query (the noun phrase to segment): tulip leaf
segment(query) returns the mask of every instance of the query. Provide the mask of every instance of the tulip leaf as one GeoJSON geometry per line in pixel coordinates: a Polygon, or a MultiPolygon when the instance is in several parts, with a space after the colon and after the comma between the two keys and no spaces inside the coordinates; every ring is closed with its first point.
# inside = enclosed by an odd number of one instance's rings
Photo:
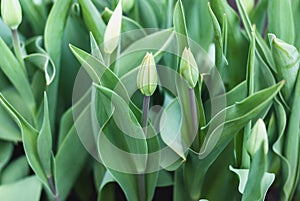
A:
{"type": "Polygon", "coordinates": [[[199,154],[190,151],[191,159],[187,159],[185,166],[184,172],[189,172],[193,169],[200,169],[202,170],[198,176],[193,178],[187,177],[185,178],[187,187],[189,190],[190,194],[193,199],[198,199],[200,195],[199,188],[202,184],[205,173],[210,166],[230,142],[236,133],[242,128],[251,120],[255,118],[260,115],[263,110],[269,107],[272,103],[273,98],[277,95],[279,91],[283,86],[284,82],[277,83],[278,84],[268,88],[255,93],[242,101],[238,102],[233,105],[228,107],[215,116],[208,124],[205,128],[206,133],[210,125],[214,127],[209,129],[211,129],[211,133],[208,133],[199,154]],[[220,118],[222,118],[225,113],[226,117],[225,122],[220,123],[220,118]]]}
{"type": "Polygon", "coordinates": [[[0,67],[1,69],[6,75],[15,87],[20,94],[24,99],[31,110],[35,107],[35,101],[31,87],[27,77],[24,71],[18,61],[10,50],[1,38],[0,39],[0,47],[1,51],[0,54],[2,59],[0,61],[0,67]]]}
{"type": "Polygon", "coordinates": [[[106,26],[99,12],[95,6],[92,1],[88,0],[79,0],[79,1],[82,11],[83,18],[87,27],[92,33],[94,35],[98,45],[99,45],[103,42],[104,34],[104,33],[106,26]]]}
{"type": "Polygon", "coordinates": [[[62,51],[62,44],[64,31],[70,6],[71,6],[72,0],[57,0],[52,7],[45,26],[44,37],[44,42],[45,48],[53,62],[56,68],[56,75],[54,78],[53,82],[47,89],[47,93],[49,96],[49,107],[50,121],[54,123],[54,118],[56,109],[58,88],[60,73],[60,63],[62,51]]]}
{"type": "Polygon", "coordinates": [[[0,183],[1,185],[8,184],[15,182],[25,177],[29,174],[30,171],[29,166],[27,162],[27,160],[25,156],[22,156],[9,163],[7,166],[3,171],[1,174],[0,181],[0,183]]]}
{"type": "Polygon", "coordinates": [[[29,201],[27,200],[34,201],[39,201],[40,199],[41,194],[42,186],[40,182],[37,178],[36,176],[31,176],[10,184],[0,186],[0,196],[2,200],[17,201],[29,201]]]}
{"type": "Polygon", "coordinates": [[[184,160],[186,160],[186,158],[185,154],[186,150],[184,149],[183,144],[181,137],[181,133],[180,131],[182,120],[182,112],[180,109],[180,105],[177,99],[175,99],[166,107],[162,117],[161,118],[161,123],[160,127],[162,128],[161,133],[162,140],[184,160]]]}
{"type": "Polygon", "coordinates": [[[7,142],[3,141],[0,141],[0,174],[2,170],[3,169],[10,159],[13,153],[13,147],[12,143],[7,142]]]}
{"type": "Polygon", "coordinates": [[[47,177],[50,177],[52,174],[51,162],[52,152],[52,136],[50,124],[48,106],[47,94],[44,91],[44,114],[43,123],[37,139],[37,149],[40,160],[47,177]]]}
{"type": "Polygon", "coordinates": [[[3,96],[4,95],[0,94],[0,104],[3,106],[13,119],[20,128],[22,133],[22,140],[26,156],[29,164],[35,173],[46,186],[50,189],[46,176],[40,161],[37,149],[37,145],[38,131],[31,126],[15,109],[11,106],[3,96]]]}
{"type": "Polygon", "coordinates": [[[295,39],[295,31],[293,15],[292,6],[291,0],[284,1],[278,0],[273,0],[268,3],[268,32],[273,33],[279,38],[285,41],[290,44],[293,44],[295,39]]]}

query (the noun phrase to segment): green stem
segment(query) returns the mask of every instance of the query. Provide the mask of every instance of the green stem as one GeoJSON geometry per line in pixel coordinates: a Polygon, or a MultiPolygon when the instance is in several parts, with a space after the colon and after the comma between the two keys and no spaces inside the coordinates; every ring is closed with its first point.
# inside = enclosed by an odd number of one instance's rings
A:
{"type": "MultiPolygon", "coordinates": [[[[149,110],[150,100],[150,96],[144,96],[143,104],[142,115],[142,125],[145,137],[146,139],[147,137],[147,123],[149,110]]],[[[145,179],[145,175],[143,174],[139,174],[138,177],[139,193],[139,197],[140,201],[145,201],[146,199],[146,194],[145,179]]]]}
{"type": "Polygon", "coordinates": [[[17,29],[12,29],[12,32],[13,46],[16,57],[21,65],[24,71],[26,72],[25,65],[23,58],[21,49],[20,42],[18,34],[17,29]]]}
{"type": "Polygon", "coordinates": [[[150,96],[144,96],[143,104],[142,115],[142,125],[144,132],[145,137],[147,137],[147,123],[149,110],[150,100],[150,96]]]}
{"type": "Polygon", "coordinates": [[[195,150],[199,150],[200,148],[200,144],[199,136],[197,134],[199,122],[198,121],[197,110],[195,94],[194,89],[190,88],[188,89],[189,93],[189,101],[191,118],[192,126],[192,132],[190,136],[192,138],[194,138],[195,135],[195,139],[189,139],[191,140],[190,142],[194,141],[193,142],[193,149],[195,150]]]}
{"type": "Polygon", "coordinates": [[[52,176],[48,176],[48,180],[53,196],[54,200],[56,201],[60,201],[60,199],[55,187],[54,182],[52,176]]]}

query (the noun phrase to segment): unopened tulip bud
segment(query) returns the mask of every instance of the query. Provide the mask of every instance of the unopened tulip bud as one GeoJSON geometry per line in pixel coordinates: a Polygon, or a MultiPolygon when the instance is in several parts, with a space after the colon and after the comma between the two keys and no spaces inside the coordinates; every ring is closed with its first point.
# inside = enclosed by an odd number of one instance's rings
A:
{"type": "Polygon", "coordinates": [[[137,76],[137,86],[143,95],[147,96],[151,96],[157,88],[158,78],[155,60],[152,54],[153,53],[147,53],[143,60],[137,76]]]}
{"type": "Polygon", "coordinates": [[[121,30],[122,18],[122,4],[123,3],[119,2],[110,19],[107,25],[107,27],[104,34],[104,50],[107,54],[111,54],[117,47],[119,43],[121,30]]]}
{"type": "Polygon", "coordinates": [[[249,154],[253,157],[254,155],[260,148],[261,147],[263,148],[264,154],[267,154],[268,150],[268,140],[267,131],[264,123],[262,119],[259,119],[256,123],[253,128],[250,136],[247,142],[247,147],[246,147],[249,154]]]}
{"type": "Polygon", "coordinates": [[[130,11],[133,7],[134,6],[135,0],[122,0],[122,10],[126,13],[130,11]]]}
{"type": "Polygon", "coordinates": [[[242,1],[244,5],[244,7],[247,13],[249,14],[253,9],[255,4],[254,0],[242,0],[242,1]]]}
{"type": "Polygon", "coordinates": [[[3,20],[6,25],[12,29],[17,29],[20,24],[21,24],[22,20],[22,10],[20,5],[19,0],[2,0],[1,3],[1,13],[3,20]]]}
{"type": "Polygon", "coordinates": [[[296,47],[287,43],[282,40],[278,39],[274,34],[268,34],[271,46],[273,56],[277,72],[276,76],[280,80],[285,80],[286,82],[285,86],[283,88],[283,95],[287,103],[289,99],[293,92],[294,87],[295,85],[298,72],[300,63],[299,56],[300,56],[298,51],[296,47]]]}
{"type": "Polygon", "coordinates": [[[194,88],[196,85],[198,81],[199,75],[199,71],[194,57],[190,49],[191,48],[185,48],[182,55],[180,65],[180,73],[182,76],[187,82],[189,86],[189,88],[194,88]]]}

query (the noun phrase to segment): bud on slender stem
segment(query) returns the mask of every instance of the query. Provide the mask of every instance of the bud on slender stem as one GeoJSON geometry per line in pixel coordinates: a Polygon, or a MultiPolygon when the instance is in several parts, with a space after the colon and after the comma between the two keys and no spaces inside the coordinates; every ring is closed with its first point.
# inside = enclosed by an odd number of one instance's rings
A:
{"type": "Polygon", "coordinates": [[[199,75],[199,71],[194,57],[190,49],[191,48],[185,48],[182,55],[180,65],[180,73],[182,76],[187,82],[189,86],[189,88],[194,88],[196,85],[198,81],[199,75]]]}
{"type": "Polygon", "coordinates": [[[147,53],[143,60],[137,76],[137,86],[143,95],[147,96],[151,96],[155,91],[157,87],[158,79],[157,71],[156,66],[155,60],[153,55],[151,54],[153,53],[147,53]]]}
{"type": "Polygon", "coordinates": [[[19,0],[2,0],[1,3],[1,13],[4,23],[12,29],[17,29],[20,24],[21,24],[22,20],[22,10],[20,5],[19,0]]]}

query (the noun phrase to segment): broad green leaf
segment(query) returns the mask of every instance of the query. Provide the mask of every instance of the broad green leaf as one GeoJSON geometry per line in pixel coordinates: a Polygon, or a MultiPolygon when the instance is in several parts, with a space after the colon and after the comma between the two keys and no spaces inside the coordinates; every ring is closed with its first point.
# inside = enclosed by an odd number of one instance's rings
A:
{"type": "Polygon", "coordinates": [[[37,149],[40,160],[43,168],[48,178],[51,177],[52,173],[51,163],[52,151],[52,136],[50,124],[48,106],[48,101],[46,92],[44,92],[44,112],[43,123],[37,139],[37,149]]]}
{"type": "Polygon", "coordinates": [[[21,134],[17,126],[10,117],[5,111],[1,105],[0,110],[0,120],[1,124],[0,131],[0,139],[3,140],[15,142],[21,141],[21,134]]]}
{"type": "Polygon", "coordinates": [[[181,0],[178,0],[176,4],[174,9],[173,20],[174,27],[176,34],[177,32],[176,38],[177,36],[178,50],[178,54],[181,55],[185,47],[189,48],[189,42],[187,30],[185,17],[183,5],[181,0]]]}
{"type": "Polygon", "coordinates": [[[197,42],[200,46],[206,50],[208,50],[209,46],[211,43],[213,39],[213,27],[209,19],[210,18],[209,13],[207,6],[208,0],[199,1],[189,0],[185,0],[183,1],[182,2],[184,7],[186,19],[187,28],[189,35],[189,36],[193,41],[197,42]]]}
{"type": "Polygon", "coordinates": [[[12,144],[13,143],[6,142],[4,141],[0,141],[0,174],[2,170],[5,165],[7,164],[11,157],[13,153],[13,148],[14,148],[12,144]]]}
{"type": "Polygon", "coordinates": [[[37,178],[36,176],[31,176],[14,183],[0,186],[0,197],[2,200],[13,201],[39,201],[40,199],[41,194],[42,186],[40,182],[37,178]]]}
{"type": "Polygon", "coordinates": [[[227,132],[231,131],[232,134],[233,127],[226,127],[233,124],[234,124],[237,132],[239,129],[240,131],[241,125],[245,124],[245,122],[248,118],[250,120],[260,113],[261,110],[271,104],[272,100],[283,86],[285,82],[281,82],[268,88],[255,93],[251,96],[247,98],[240,102],[236,102],[234,105],[230,106],[223,111],[222,111],[213,118],[204,129],[208,129],[210,124],[214,126],[211,133],[209,133],[200,153],[200,158],[202,154],[207,160],[208,156],[214,156],[213,146],[211,145],[217,142],[213,140],[214,136],[213,137],[214,133],[218,132],[224,126],[221,137],[215,146],[219,148],[218,144],[220,144],[222,140],[228,141],[228,137],[224,137],[228,134],[227,132]],[[218,117],[224,113],[226,113],[226,118],[225,122],[221,125],[214,125],[214,120],[218,121],[218,117]]]}
{"type": "Polygon", "coordinates": [[[96,40],[93,35],[91,31],[90,33],[90,43],[91,53],[94,57],[98,59],[104,63],[103,57],[100,49],[96,41],[96,40]]]}
{"type": "MultiPolygon", "coordinates": [[[[299,19],[300,15],[299,9],[300,3],[300,1],[298,0],[294,0],[296,1],[291,1],[293,10],[293,18],[295,19],[299,19]]],[[[294,44],[299,50],[300,46],[300,38],[298,34],[295,34],[295,44],[294,44]]],[[[300,26],[300,22],[298,20],[294,20],[294,22],[295,30],[299,30],[300,26]]]]}
{"type": "Polygon", "coordinates": [[[72,127],[74,123],[73,116],[73,112],[72,108],[70,108],[64,113],[61,119],[60,124],[61,125],[59,130],[58,141],[57,146],[60,147],[64,139],[68,133],[68,132],[72,127]]]}
{"type": "Polygon", "coordinates": [[[137,7],[139,14],[140,19],[140,23],[143,27],[148,28],[158,28],[159,26],[159,22],[156,15],[154,10],[149,1],[140,0],[136,0],[137,2],[137,7]]]}
{"type": "Polygon", "coordinates": [[[257,4],[249,15],[250,19],[251,22],[256,25],[256,28],[259,33],[263,33],[265,24],[267,19],[267,13],[265,12],[267,8],[268,4],[268,0],[261,0],[260,2],[259,0],[257,4]]]}
{"type": "Polygon", "coordinates": [[[1,38],[0,39],[0,48],[1,50],[0,55],[2,59],[0,61],[0,67],[1,69],[6,75],[26,102],[26,103],[31,110],[33,110],[35,106],[35,102],[32,90],[30,86],[30,84],[26,75],[18,61],[10,50],[1,38]]]}
{"type": "Polygon", "coordinates": [[[295,39],[295,31],[293,15],[292,6],[291,0],[282,1],[280,0],[273,0],[268,3],[268,32],[273,33],[279,38],[285,41],[290,44],[293,44],[295,39]]]}
{"type": "Polygon", "coordinates": [[[58,94],[57,95],[60,73],[60,67],[61,53],[62,53],[61,49],[63,37],[64,30],[69,10],[72,0],[57,0],[54,4],[47,19],[44,35],[44,40],[45,48],[53,62],[56,67],[56,72],[57,72],[52,84],[48,87],[47,92],[49,96],[49,109],[50,119],[53,125],[55,115],[57,102],[57,98],[58,94]]]}
{"type": "Polygon", "coordinates": [[[102,18],[99,12],[91,0],[81,0],[79,1],[82,11],[83,18],[87,27],[92,33],[94,35],[98,45],[100,45],[103,41],[104,33],[106,26],[102,19],[102,18]]]}
{"type": "Polygon", "coordinates": [[[246,51],[248,44],[247,40],[244,38],[243,33],[240,27],[239,19],[236,13],[232,8],[227,2],[226,0],[211,0],[210,3],[212,10],[216,17],[220,25],[220,27],[224,27],[223,22],[224,24],[224,14],[226,14],[228,35],[227,48],[226,59],[227,57],[228,65],[222,74],[222,78],[226,87],[231,90],[235,85],[239,83],[245,79],[244,74],[245,76],[246,69],[245,69],[247,58],[247,51],[246,51]]]}
{"type": "MultiPolygon", "coordinates": [[[[80,140],[75,127],[73,123],[69,129],[67,129],[68,126],[61,130],[61,132],[68,132],[59,134],[66,137],[60,138],[61,142],[56,155],[55,154],[56,169],[55,178],[56,186],[60,200],[65,200],[74,184],[84,165],[88,156],[88,155],[80,140]]],[[[76,121],[82,122],[88,120],[84,114],[80,115],[76,121]]],[[[66,113],[70,115],[65,116],[65,121],[71,122],[73,118],[71,113],[66,113]]],[[[86,129],[86,132],[93,132],[90,130],[86,129]]]]}
{"type": "Polygon", "coordinates": [[[44,184],[49,187],[48,185],[48,181],[42,167],[39,157],[37,149],[37,145],[38,131],[33,128],[7,101],[0,92],[0,103],[6,110],[14,120],[20,128],[22,133],[22,140],[26,156],[29,164],[35,173],[44,184]]]}
{"type": "Polygon", "coordinates": [[[160,132],[163,141],[183,159],[181,160],[186,160],[186,156],[185,155],[186,149],[183,145],[183,141],[182,143],[180,128],[182,123],[182,110],[181,112],[179,101],[175,99],[166,107],[162,117],[161,118],[161,123],[160,127],[163,129],[160,132]]]}
{"type": "Polygon", "coordinates": [[[100,186],[99,187],[98,192],[98,196],[97,201],[111,201],[115,200],[114,195],[114,183],[116,182],[109,172],[110,171],[106,171],[104,175],[100,186]]]}
{"type": "Polygon", "coordinates": [[[8,164],[1,174],[0,181],[0,183],[1,185],[8,184],[15,182],[19,180],[20,180],[28,175],[30,171],[29,166],[27,162],[27,160],[25,156],[21,156],[10,163],[8,164]]]}
{"type": "Polygon", "coordinates": [[[1,17],[0,19],[0,30],[1,28],[0,36],[4,41],[4,42],[10,46],[12,45],[12,34],[10,29],[3,21],[1,17]]]}
{"type": "MultiPolygon", "coordinates": [[[[256,54],[255,56],[256,48],[256,43],[255,34],[253,31],[251,34],[249,51],[248,55],[247,68],[246,78],[247,86],[247,95],[250,96],[254,93],[255,87],[255,68],[256,54]]],[[[252,121],[248,121],[250,122],[245,126],[244,130],[242,154],[241,167],[246,168],[248,168],[250,163],[250,158],[247,152],[247,141],[249,137],[252,125],[252,121]]]]}
{"type": "Polygon", "coordinates": [[[287,196],[287,200],[291,200],[295,190],[297,183],[297,174],[300,174],[296,171],[299,170],[299,139],[300,119],[300,115],[298,111],[300,110],[300,73],[298,73],[296,84],[294,91],[294,99],[291,106],[291,113],[288,122],[287,129],[285,135],[285,143],[284,154],[290,165],[290,171],[288,175],[287,180],[283,186],[283,190],[287,196]]]}
{"type": "MultiPolygon", "coordinates": [[[[153,140],[151,138],[146,141],[142,128],[138,125],[138,121],[127,105],[124,100],[112,91],[104,87],[96,86],[99,98],[96,101],[96,111],[100,111],[97,108],[103,107],[101,103],[105,104],[105,99],[108,99],[110,108],[106,105],[108,116],[115,115],[111,117],[105,122],[99,118],[98,121],[103,122],[104,125],[99,136],[99,141],[98,148],[100,151],[99,155],[100,155],[104,163],[108,168],[108,170],[124,191],[128,200],[135,200],[139,197],[138,192],[141,190],[138,188],[138,178],[139,176],[134,173],[141,173],[146,172],[144,175],[145,179],[145,194],[146,200],[151,200],[153,196],[157,178],[157,172],[153,172],[153,168],[158,168],[159,159],[154,157],[149,158],[152,164],[146,168],[147,158],[148,158],[147,153],[152,153],[157,151],[158,142],[156,142],[156,135],[153,140]],[[115,153],[114,159],[111,161],[111,152],[115,153]],[[122,173],[118,171],[117,167],[122,167],[122,173]],[[135,182],[129,182],[133,185],[128,185],[128,179],[135,182]],[[115,145],[119,149],[117,150],[111,146],[115,145]],[[150,168],[151,173],[147,173],[147,169],[150,168]],[[126,152],[126,153],[118,151],[120,149],[126,152]],[[113,137],[110,133],[114,133],[113,137]]],[[[153,131],[148,129],[147,133],[151,136],[153,131]]],[[[98,114],[98,118],[104,115],[98,114]]]]}
{"type": "MultiPolygon", "coordinates": [[[[184,184],[184,178],[183,168],[180,168],[175,171],[174,182],[174,189],[173,193],[174,201],[180,201],[184,200],[187,201],[191,201],[191,200],[187,194],[186,191],[186,186],[184,184]]],[[[198,200],[197,198],[196,200],[198,200]]]]}
{"type": "Polygon", "coordinates": [[[258,53],[262,59],[267,65],[270,68],[275,72],[276,72],[272,55],[270,50],[266,43],[257,30],[253,29],[250,19],[247,13],[241,0],[236,0],[238,9],[241,15],[241,19],[245,28],[248,38],[251,39],[253,30],[255,33],[257,45],[257,51],[258,53]]]}
{"type": "Polygon", "coordinates": [[[284,82],[277,83],[278,84],[256,93],[240,102],[228,107],[215,116],[208,124],[205,129],[206,132],[209,126],[213,126],[210,133],[208,133],[203,145],[201,149],[199,154],[191,152],[192,156],[191,157],[196,159],[191,161],[187,160],[185,167],[185,172],[189,172],[195,169],[202,169],[201,173],[197,177],[191,178],[185,178],[187,186],[187,189],[189,189],[190,195],[193,199],[198,199],[200,196],[199,186],[201,186],[203,181],[203,176],[207,169],[216,159],[225,148],[230,142],[236,133],[241,129],[251,120],[257,117],[264,109],[269,107],[272,103],[272,99],[277,95],[279,91],[283,86],[284,82]],[[219,118],[226,113],[226,117],[225,122],[220,124],[219,118]],[[200,159],[196,160],[197,156],[200,159]]]}
{"type": "MultiPolygon", "coordinates": [[[[27,104],[24,104],[24,101],[16,89],[12,87],[4,89],[2,92],[1,92],[3,96],[20,114],[29,124],[34,125],[35,123],[35,118],[32,114],[27,104]]],[[[13,122],[14,120],[11,119],[11,116],[10,118],[13,122]]],[[[1,108],[5,109],[4,107],[1,108]]],[[[9,116],[7,113],[6,114],[9,116]]],[[[18,126],[17,124],[16,126],[18,126]]]]}
{"type": "Polygon", "coordinates": [[[20,1],[21,5],[24,12],[24,18],[25,16],[28,20],[36,35],[37,34],[42,34],[44,30],[44,28],[46,21],[46,15],[43,14],[40,10],[44,9],[42,8],[44,7],[35,5],[33,1],[21,0],[20,1]]]}
{"type": "Polygon", "coordinates": [[[104,165],[103,164],[98,162],[99,161],[94,161],[93,166],[93,176],[96,189],[98,189],[100,186],[106,173],[106,169],[104,165]]]}
{"type": "MultiPolygon", "coordinates": [[[[208,8],[213,25],[215,38],[215,50],[216,54],[215,59],[215,64],[221,73],[221,75],[223,70],[224,65],[226,62],[226,47],[224,47],[224,43],[225,43],[227,39],[226,37],[227,33],[224,33],[227,31],[223,29],[221,31],[221,28],[217,19],[210,6],[210,4],[208,4],[208,8]],[[223,37],[223,33],[225,34],[223,37]]],[[[227,18],[225,13],[223,16],[223,25],[225,28],[226,29],[227,25],[227,18]]]]}
{"type": "Polygon", "coordinates": [[[171,173],[172,172],[169,172],[165,170],[160,170],[158,175],[157,186],[158,187],[163,187],[172,186],[174,183],[173,177],[171,173]]]}
{"type": "MultiPolygon", "coordinates": [[[[75,47],[71,46],[71,49],[77,58],[83,66],[90,74],[94,75],[95,83],[100,83],[104,87],[108,88],[112,90],[117,90],[119,96],[125,100],[130,102],[130,108],[134,113],[137,119],[141,119],[141,113],[136,107],[130,100],[126,91],[123,85],[113,72],[98,60],[94,57],[87,53],[75,47]],[[98,76],[102,78],[99,82],[98,76]]],[[[155,188],[157,177],[157,173],[155,172],[144,176],[146,177],[147,199],[151,200],[153,196],[155,188]]],[[[159,147],[157,137],[154,138],[147,141],[148,145],[148,151],[153,152],[158,151],[159,147]]],[[[122,185],[126,187],[127,182],[126,181],[127,175],[125,175],[123,179],[122,174],[116,173],[118,178],[116,180],[122,187],[122,185]]],[[[133,180],[137,182],[136,175],[129,175],[134,178],[133,180]]],[[[101,119],[105,122],[108,120],[109,116],[106,116],[106,118],[101,119]]],[[[85,121],[91,117],[87,116],[89,118],[84,118],[80,121],[85,121]]],[[[104,113],[100,113],[105,115],[105,108],[102,109],[104,113]]],[[[151,165],[157,166],[156,162],[151,165]]],[[[89,123],[92,121],[91,119],[89,123]]]]}
{"type": "MultiPolygon", "coordinates": [[[[106,112],[110,118],[101,132],[99,136],[99,143],[100,155],[102,159],[108,166],[113,167],[118,167],[123,163],[124,171],[127,169],[125,163],[131,164],[127,167],[132,169],[128,169],[128,172],[136,171],[137,172],[142,172],[145,170],[146,166],[147,157],[146,153],[148,153],[147,145],[143,130],[138,121],[129,107],[123,99],[114,92],[106,88],[100,86],[96,86],[95,103],[96,103],[95,107],[96,111],[102,111],[98,109],[105,106],[106,112]],[[122,150],[126,151],[126,153],[138,154],[139,157],[130,158],[125,156],[119,155],[116,153],[113,161],[110,155],[111,151],[105,149],[105,146],[108,142],[104,136],[114,145],[118,148],[122,150]],[[103,105],[103,102],[111,102],[107,106],[103,105]],[[111,136],[110,133],[114,133],[114,136],[111,136]],[[115,160],[118,156],[119,159],[115,160]]],[[[101,118],[102,115],[96,112],[97,118],[101,118]]],[[[98,122],[101,122],[102,125],[103,119],[98,119],[98,122]]],[[[113,145],[108,145],[107,149],[112,146],[113,145]]]]}

